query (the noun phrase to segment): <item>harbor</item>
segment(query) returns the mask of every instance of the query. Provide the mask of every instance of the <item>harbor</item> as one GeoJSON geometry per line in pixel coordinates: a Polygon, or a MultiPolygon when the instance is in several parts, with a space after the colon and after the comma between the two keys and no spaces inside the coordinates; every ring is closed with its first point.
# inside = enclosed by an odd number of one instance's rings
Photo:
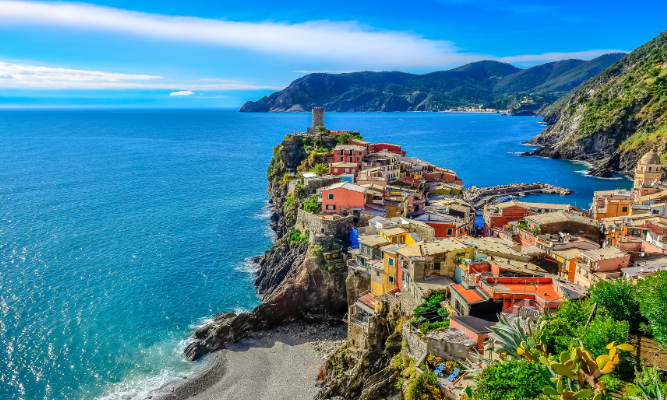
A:
{"type": "Polygon", "coordinates": [[[528,184],[524,183],[517,184],[499,185],[487,187],[474,187],[463,189],[463,198],[470,204],[477,209],[481,209],[488,204],[492,204],[497,201],[505,201],[513,198],[520,197],[530,194],[546,194],[569,195],[573,193],[571,189],[543,183],[537,182],[528,184]]]}

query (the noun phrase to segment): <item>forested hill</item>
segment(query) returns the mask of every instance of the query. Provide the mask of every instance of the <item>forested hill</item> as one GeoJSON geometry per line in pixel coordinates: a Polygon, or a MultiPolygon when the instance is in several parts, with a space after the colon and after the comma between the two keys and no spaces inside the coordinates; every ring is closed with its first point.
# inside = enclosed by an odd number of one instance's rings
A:
{"type": "Polygon", "coordinates": [[[608,176],[615,170],[631,174],[639,158],[653,147],[657,147],[663,161],[667,159],[666,149],[667,145],[667,31],[657,37],[638,48],[596,76],[583,84],[545,110],[546,122],[553,124],[530,142],[544,146],[534,153],[546,157],[586,160],[594,164],[593,175],[608,176]]]}
{"type": "Polygon", "coordinates": [[[521,69],[510,64],[494,61],[483,61],[467,64],[457,68],[420,75],[401,72],[358,72],[338,74],[312,73],[293,81],[287,88],[256,101],[248,101],[240,108],[241,112],[286,112],[307,111],[316,106],[323,106],[326,111],[350,112],[357,111],[440,111],[458,107],[469,107],[498,108],[519,107],[523,104],[532,104],[532,109],[550,103],[621,58],[623,52],[604,55],[589,61],[571,59],[548,63],[525,69],[521,69]]]}

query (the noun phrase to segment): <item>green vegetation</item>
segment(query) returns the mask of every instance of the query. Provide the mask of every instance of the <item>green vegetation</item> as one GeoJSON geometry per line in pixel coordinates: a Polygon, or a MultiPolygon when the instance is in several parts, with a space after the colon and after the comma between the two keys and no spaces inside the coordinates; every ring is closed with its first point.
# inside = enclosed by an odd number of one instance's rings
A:
{"type": "Polygon", "coordinates": [[[648,320],[648,324],[645,329],[652,334],[655,340],[661,345],[667,347],[667,271],[659,271],[653,276],[645,279],[638,283],[636,288],[637,292],[636,296],[639,300],[641,315],[648,320]]]}
{"type": "Polygon", "coordinates": [[[303,202],[303,209],[308,212],[311,213],[315,213],[313,214],[319,213],[321,205],[319,201],[319,197],[318,195],[314,195],[309,199],[303,202]]]}
{"type": "Polygon", "coordinates": [[[319,163],[321,164],[316,164],[311,170],[311,172],[313,172],[317,174],[319,176],[321,176],[328,173],[329,171],[329,169],[327,165],[325,164],[319,163]]]}
{"type": "Polygon", "coordinates": [[[310,231],[306,230],[303,234],[298,229],[294,229],[293,233],[291,235],[291,244],[294,245],[299,243],[300,242],[308,242],[309,240],[310,235],[310,231]]]}
{"type": "Polygon", "coordinates": [[[553,140],[574,144],[593,135],[600,135],[608,143],[612,151],[624,152],[656,145],[664,150],[667,139],[667,71],[663,66],[667,58],[667,33],[663,33],[639,48],[572,91],[570,95],[545,110],[547,120],[561,119],[552,131],[557,132],[567,131],[567,136],[563,139],[562,134],[553,140]],[[576,120],[580,120],[577,127],[576,120]]]}
{"type": "Polygon", "coordinates": [[[447,310],[443,308],[440,304],[445,298],[445,291],[433,291],[423,296],[424,302],[415,308],[414,316],[410,323],[415,327],[418,327],[422,334],[426,334],[431,331],[436,330],[441,330],[449,326],[449,314],[447,310]]]}
{"type": "Polygon", "coordinates": [[[345,145],[349,144],[350,140],[352,139],[352,135],[348,133],[343,133],[335,136],[338,145],[345,145]]]}
{"type": "Polygon", "coordinates": [[[521,69],[508,64],[494,61],[479,61],[446,71],[438,71],[421,75],[398,72],[357,72],[346,74],[309,74],[294,82],[285,89],[257,101],[244,104],[240,111],[284,111],[293,106],[296,98],[306,109],[315,105],[323,105],[327,111],[435,111],[458,107],[506,108],[513,104],[518,104],[528,96],[533,103],[529,108],[536,109],[545,104],[549,104],[589,78],[594,76],[620,58],[622,54],[608,54],[589,61],[575,60],[565,60],[545,64],[526,69],[521,69]]]}
{"type": "Polygon", "coordinates": [[[521,360],[509,360],[504,362],[494,364],[484,370],[481,375],[476,381],[472,389],[475,399],[486,400],[531,400],[540,397],[543,387],[539,379],[535,379],[545,373],[545,367],[538,363],[521,360]]]}
{"type": "Polygon", "coordinates": [[[432,371],[425,371],[416,378],[411,380],[408,386],[406,397],[407,400],[443,400],[444,398],[439,388],[437,376],[432,371]]]}
{"type": "Polygon", "coordinates": [[[623,279],[609,281],[603,281],[599,282],[593,287],[589,291],[593,301],[604,308],[614,320],[628,322],[631,330],[636,331],[639,327],[642,321],[642,317],[639,310],[639,304],[636,287],[632,281],[623,279]]]}

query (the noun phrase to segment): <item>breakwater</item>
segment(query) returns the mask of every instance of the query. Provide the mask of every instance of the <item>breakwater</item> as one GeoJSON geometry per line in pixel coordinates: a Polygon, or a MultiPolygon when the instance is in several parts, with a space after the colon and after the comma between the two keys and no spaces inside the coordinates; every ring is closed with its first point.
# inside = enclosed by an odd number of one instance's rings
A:
{"type": "Polygon", "coordinates": [[[475,187],[467,188],[463,190],[464,199],[478,209],[483,207],[487,204],[491,203],[495,198],[506,196],[521,196],[529,194],[549,194],[568,195],[574,193],[570,189],[540,182],[525,184],[524,183],[492,186],[479,188],[475,187]]]}

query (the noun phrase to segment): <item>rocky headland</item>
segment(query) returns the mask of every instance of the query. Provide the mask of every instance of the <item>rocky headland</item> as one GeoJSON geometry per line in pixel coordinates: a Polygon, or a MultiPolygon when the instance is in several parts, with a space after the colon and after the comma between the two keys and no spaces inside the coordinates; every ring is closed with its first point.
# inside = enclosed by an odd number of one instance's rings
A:
{"type": "Polygon", "coordinates": [[[633,176],[633,170],[641,156],[654,149],[665,158],[667,145],[667,31],[632,52],[578,87],[565,97],[543,110],[545,120],[550,126],[526,144],[542,146],[530,154],[557,159],[580,160],[591,164],[590,176],[610,177],[617,171],[633,176]]]}

